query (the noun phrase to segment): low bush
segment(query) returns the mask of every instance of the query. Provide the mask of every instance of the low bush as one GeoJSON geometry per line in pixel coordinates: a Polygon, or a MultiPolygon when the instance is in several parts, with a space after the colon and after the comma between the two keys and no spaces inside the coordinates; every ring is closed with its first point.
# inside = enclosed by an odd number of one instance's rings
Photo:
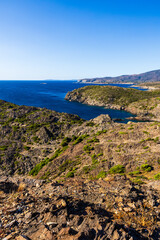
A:
{"type": "Polygon", "coordinates": [[[86,174],[90,172],[91,168],[90,166],[84,166],[82,170],[82,171],[86,174]]]}
{"type": "Polygon", "coordinates": [[[67,178],[71,178],[74,177],[74,172],[72,171],[70,172],[68,172],[66,176],[67,178]]]}
{"type": "Polygon", "coordinates": [[[68,137],[65,137],[62,141],[61,146],[63,147],[68,146],[68,143],[72,140],[68,137]]]}
{"type": "Polygon", "coordinates": [[[100,171],[96,177],[97,179],[101,178],[105,178],[107,175],[108,174],[104,171],[100,171]]]}
{"type": "Polygon", "coordinates": [[[142,170],[146,172],[149,172],[153,170],[153,167],[151,165],[147,164],[142,164],[141,167],[142,170]]]}
{"type": "Polygon", "coordinates": [[[159,173],[155,175],[154,176],[155,181],[156,180],[160,180],[160,173],[159,173]]]}
{"type": "Polygon", "coordinates": [[[124,173],[125,171],[125,167],[122,165],[118,165],[114,166],[111,168],[110,169],[108,172],[108,173],[113,174],[120,173],[124,173]]]}
{"type": "Polygon", "coordinates": [[[81,142],[86,138],[90,136],[86,134],[84,135],[82,135],[78,137],[77,138],[74,142],[73,145],[75,145],[81,142]]]}
{"type": "Polygon", "coordinates": [[[85,145],[83,148],[83,149],[86,153],[90,153],[92,149],[93,150],[94,150],[94,146],[93,148],[89,143],[89,145],[85,145]]]}

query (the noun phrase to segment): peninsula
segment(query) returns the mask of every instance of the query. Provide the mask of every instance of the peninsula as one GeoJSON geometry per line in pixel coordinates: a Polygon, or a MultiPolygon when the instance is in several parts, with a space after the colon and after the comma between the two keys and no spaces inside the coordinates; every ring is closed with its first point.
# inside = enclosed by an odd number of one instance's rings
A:
{"type": "Polygon", "coordinates": [[[90,105],[102,106],[111,109],[125,110],[137,115],[138,118],[142,120],[149,120],[160,121],[160,90],[158,89],[157,89],[153,91],[142,91],[134,89],[129,88],[125,88],[110,86],[85,86],[87,87],[80,88],[67,93],[65,99],[71,101],[75,101],[90,105]]]}

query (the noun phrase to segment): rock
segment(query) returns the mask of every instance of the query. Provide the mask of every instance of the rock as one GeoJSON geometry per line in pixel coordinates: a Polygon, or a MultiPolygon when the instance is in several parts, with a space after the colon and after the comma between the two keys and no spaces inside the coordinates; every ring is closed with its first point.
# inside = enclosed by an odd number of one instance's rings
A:
{"type": "Polygon", "coordinates": [[[9,228],[17,224],[17,222],[18,221],[14,220],[9,223],[5,225],[5,228],[9,228]]]}
{"type": "Polygon", "coordinates": [[[16,236],[15,240],[29,240],[29,238],[23,235],[21,235],[17,237],[16,236]]]}
{"type": "Polygon", "coordinates": [[[43,225],[41,225],[37,231],[29,236],[31,240],[53,240],[55,239],[52,233],[43,225]]]}
{"type": "Polygon", "coordinates": [[[97,117],[91,120],[96,124],[101,124],[99,125],[105,124],[112,121],[111,120],[111,119],[109,115],[107,114],[102,114],[97,117]]]}
{"type": "Polygon", "coordinates": [[[66,207],[67,204],[66,203],[64,199],[60,199],[56,205],[57,208],[66,207]]]}

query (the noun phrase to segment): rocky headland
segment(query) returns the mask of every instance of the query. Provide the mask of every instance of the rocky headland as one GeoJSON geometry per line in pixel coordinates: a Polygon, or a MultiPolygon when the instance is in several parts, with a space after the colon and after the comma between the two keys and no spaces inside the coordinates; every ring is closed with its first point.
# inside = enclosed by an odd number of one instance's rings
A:
{"type": "Polygon", "coordinates": [[[128,124],[116,123],[107,115],[101,115],[89,121],[83,120],[77,116],[64,113],[59,113],[46,109],[16,105],[0,100],[0,127],[1,131],[0,162],[0,235],[0,239],[33,240],[58,240],[62,239],[69,240],[96,240],[100,239],[111,240],[120,240],[160,239],[160,150],[160,125],[159,121],[149,122],[128,122],[128,124]]]}
{"type": "Polygon", "coordinates": [[[81,88],[71,91],[73,92],[68,92],[65,98],[70,101],[75,101],[90,105],[102,106],[106,108],[111,109],[124,110],[132,113],[137,115],[136,119],[143,120],[148,120],[159,121],[160,119],[160,90],[158,89],[151,91],[142,91],[134,89],[125,88],[110,86],[87,86],[82,88],[81,88]]]}

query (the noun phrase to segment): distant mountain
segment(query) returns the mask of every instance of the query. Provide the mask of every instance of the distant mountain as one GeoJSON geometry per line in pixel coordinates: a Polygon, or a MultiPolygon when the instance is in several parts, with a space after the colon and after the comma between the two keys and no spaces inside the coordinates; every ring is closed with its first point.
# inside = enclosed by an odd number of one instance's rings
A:
{"type": "Polygon", "coordinates": [[[111,77],[93,78],[88,78],[79,80],[79,82],[84,83],[137,83],[135,84],[139,83],[148,82],[153,82],[160,81],[160,70],[154,70],[149,72],[138,74],[128,75],[124,75],[115,77],[111,77]]]}

